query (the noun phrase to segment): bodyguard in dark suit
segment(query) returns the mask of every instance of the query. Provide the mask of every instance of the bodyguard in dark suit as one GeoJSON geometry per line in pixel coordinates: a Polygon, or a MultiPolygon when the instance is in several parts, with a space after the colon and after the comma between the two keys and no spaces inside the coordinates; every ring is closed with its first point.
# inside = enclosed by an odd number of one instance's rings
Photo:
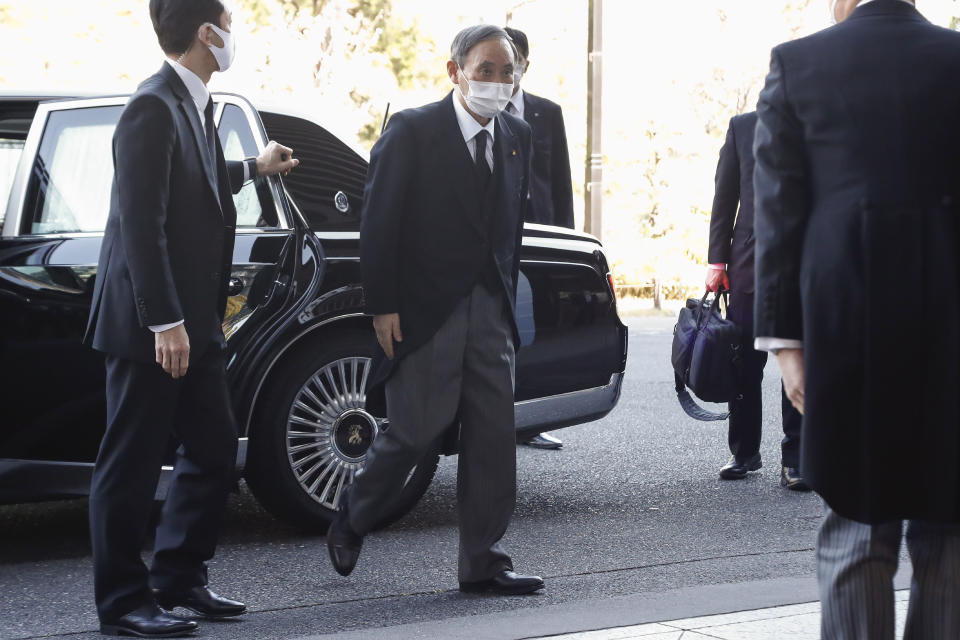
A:
{"type": "MultiPolygon", "coordinates": [[[[742,328],[745,338],[740,396],[729,404],[729,427],[728,436],[731,458],[719,471],[722,479],[740,479],[761,467],[760,449],[762,429],[762,379],[768,353],[753,349],[754,265],[754,194],[753,183],[754,163],[753,148],[756,111],[731,117],[725,143],[720,152],[715,184],[715,195],[712,207],[708,256],[707,289],[716,292],[721,286],[730,292],[728,317],[742,328]]],[[[781,485],[794,490],[807,490],[806,485],[798,473],[801,417],[782,391],[781,405],[784,436],[781,445],[781,485]]]]}
{"type": "Polygon", "coordinates": [[[904,520],[913,573],[905,639],[960,638],[960,363],[960,179],[960,83],[960,33],[933,26],[907,0],[839,1],[834,8],[839,25],[773,49],[770,72],[759,101],[755,170],[757,255],[756,335],[777,351],[788,396],[804,415],[801,471],[830,507],[816,543],[823,609],[822,638],[892,639],[894,635],[893,576],[897,568],[904,520]]]}
{"type": "Polygon", "coordinates": [[[502,28],[484,25],[463,29],[453,41],[447,72],[456,90],[439,102],[395,114],[372,151],[365,190],[361,235],[361,264],[367,311],[373,315],[380,348],[371,387],[384,384],[389,428],[378,435],[327,536],[331,559],[337,572],[347,576],[356,565],[363,541],[398,495],[409,472],[433,441],[459,422],[458,501],[460,525],[459,581],[461,590],[522,594],[544,588],[540,577],[517,575],[502,542],[515,504],[514,361],[519,338],[515,319],[515,301],[530,158],[530,129],[523,121],[502,111],[511,95],[516,54],[502,28]]]}
{"type": "Polygon", "coordinates": [[[565,126],[561,106],[552,101],[525,91],[519,86],[522,78],[529,68],[529,44],[527,36],[522,31],[508,27],[504,29],[514,42],[519,54],[515,81],[514,94],[506,109],[510,113],[524,119],[530,126],[532,131],[533,149],[530,180],[529,201],[525,218],[527,222],[571,228],[575,228],[571,171],[565,126]]]}
{"type": "Polygon", "coordinates": [[[103,633],[110,635],[164,636],[192,631],[197,623],[160,611],[182,606],[211,619],[243,614],[244,604],[217,596],[207,588],[206,561],[213,557],[221,514],[234,476],[237,436],[227,391],[222,323],[231,266],[236,217],[232,196],[250,176],[289,170],[297,163],[280,159],[291,151],[272,142],[259,158],[226,164],[215,130],[212,101],[205,85],[214,70],[227,70],[233,55],[231,17],[219,0],[151,0],[150,13],[161,47],[169,58],[157,74],[144,81],[130,99],[118,123],[113,140],[115,174],[86,341],[106,355],[107,425],[91,483],[90,516],[97,607],[103,633]],[[162,459],[172,436],[179,446],[173,476],[157,530],[153,563],[148,572],[140,557],[162,459]]]}
{"type": "MultiPolygon", "coordinates": [[[[574,228],[572,188],[568,149],[562,112],[559,104],[524,91],[519,84],[529,67],[529,42],[525,33],[517,29],[505,27],[518,52],[513,95],[506,108],[507,112],[525,120],[531,127],[533,139],[533,150],[526,222],[574,228]]],[[[541,449],[558,450],[564,446],[561,440],[546,432],[524,438],[521,444],[541,449]]]]}

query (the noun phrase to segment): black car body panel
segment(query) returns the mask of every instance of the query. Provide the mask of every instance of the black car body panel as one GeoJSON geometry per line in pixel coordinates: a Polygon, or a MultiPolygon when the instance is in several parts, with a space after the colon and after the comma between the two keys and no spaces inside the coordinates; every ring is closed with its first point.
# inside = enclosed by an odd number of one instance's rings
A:
{"type": "MultiPolygon", "coordinates": [[[[3,414],[0,423],[0,502],[17,502],[84,494],[105,424],[103,356],[82,345],[106,212],[104,188],[112,174],[108,143],[125,97],[47,100],[43,95],[0,96],[0,151],[21,154],[13,177],[0,156],[0,188],[11,183],[0,245],[0,364],[3,414]]],[[[364,316],[359,266],[359,224],[366,159],[315,122],[276,110],[258,112],[240,96],[215,94],[221,141],[229,160],[256,154],[270,138],[293,147],[302,165],[285,180],[257,178],[236,196],[239,215],[230,297],[223,327],[228,340],[228,374],[241,441],[239,467],[244,464],[249,436],[265,393],[289,357],[345,330],[371,331],[370,317],[364,316]]],[[[616,405],[626,361],[626,329],[619,319],[607,263],[598,240],[587,234],[529,224],[525,230],[517,311],[522,341],[517,367],[517,429],[521,432],[558,428],[599,418],[616,405]]]]}

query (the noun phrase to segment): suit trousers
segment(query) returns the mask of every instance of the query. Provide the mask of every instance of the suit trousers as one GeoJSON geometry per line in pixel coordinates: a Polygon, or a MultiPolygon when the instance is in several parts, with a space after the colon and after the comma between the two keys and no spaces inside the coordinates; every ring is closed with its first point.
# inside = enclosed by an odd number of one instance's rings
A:
{"type": "Polygon", "coordinates": [[[514,409],[514,374],[515,354],[505,295],[477,284],[428,342],[402,359],[385,386],[389,427],[377,436],[349,492],[350,526],[361,535],[370,532],[399,494],[408,473],[434,442],[459,421],[460,433],[457,494],[460,537],[458,574],[460,582],[485,581],[504,569],[512,570],[512,561],[500,543],[515,507],[516,475],[514,409]]]}
{"type": "MultiPolygon", "coordinates": [[[[745,461],[760,451],[762,432],[762,384],[764,368],[768,358],[767,352],[754,350],[753,345],[753,315],[754,298],[753,293],[739,293],[735,290],[730,293],[730,305],[726,317],[742,328],[744,337],[744,365],[739,398],[729,403],[729,423],[728,440],[730,451],[738,461],[745,461]]],[[[781,442],[781,461],[783,466],[798,468],[802,417],[789,401],[781,384],[781,412],[784,437],[781,442]]]]}
{"type": "MultiPolygon", "coordinates": [[[[822,640],[894,640],[895,628],[893,577],[897,571],[904,522],[896,521],[874,525],[865,524],[842,517],[829,508],[818,535],[816,550],[819,584],[822,607],[821,636],[822,640]]],[[[906,539],[913,570],[904,640],[943,640],[960,637],[960,526],[910,520],[906,525],[906,539]]]]}
{"type": "Polygon", "coordinates": [[[107,355],[107,426],[94,469],[90,499],[90,521],[94,566],[95,595],[99,619],[109,622],[152,600],[150,588],[177,589],[203,585],[207,583],[206,563],[214,554],[219,526],[229,490],[235,481],[237,432],[229,399],[223,350],[217,345],[211,345],[180,380],[175,380],[159,366],[107,355]],[[163,460],[172,440],[178,445],[169,491],[156,530],[153,563],[149,572],[141,558],[141,550],[148,533],[154,496],[163,460]]]}

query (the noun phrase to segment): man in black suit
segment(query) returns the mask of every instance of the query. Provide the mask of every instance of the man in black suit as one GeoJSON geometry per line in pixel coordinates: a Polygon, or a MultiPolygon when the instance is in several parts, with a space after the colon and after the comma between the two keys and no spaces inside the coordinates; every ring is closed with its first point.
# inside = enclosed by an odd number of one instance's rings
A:
{"type": "MultiPolygon", "coordinates": [[[[568,148],[562,111],[560,105],[525,91],[520,86],[522,78],[529,68],[529,43],[525,32],[505,26],[504,31],[511,37],[518,52],[513,95],[506,108],[507,112],[524,119],[532,129],[533,149],[526,221],[533,223],[574,228],[572,185],[568,148]]],[[[549,434],[541,433],[526,438],[520,443],[535,448],[553,450],[561,449],[563,444],[561,440],[549,434]]]]}
{"type": "Polygon", "coordinates": [[[336,571],[347,576],[357,563],[364,535],[371,531],[400,492],[408,473],[434,441],[459,422],[458,501],[460,528],[459,576],[460,590],[521,594],[543,589],[542,578],[514,574],[512,561],[501,543],[515,505],[514,360],[519,338],[515,319],[515,301],[530,158],[530,129],[522,120],[503,112],[512,92],[516,56],[507,34],[497,26],[481,25],[464,29],[454,38],[447,72],[456,89],[441,101],[395,114],[373,149],[365,189],[361,233],[361,265],[367,312],[372,313],[380,348],[371,382],[371,394],[384,383],[389,427],[377,436],[327,535],[330,556],[336,571]]]}
{"type": "Polygon", "coordinates": [[[913,573],[905,639],[960,638],[960,404],[957,393],[960,381],[960,222],[960,129],[955,125],[960,106],[960,34],[932,25],[906,0],[839,0],[834,7],[839,25],[775,48],[758,108],[755,173],[757,257],[756,334],[761,347],[777,352],[788,397],[804,415],[801,472],[830,507],[816,540],[824,638],[893,640],[894,634],[893,578],[898,563],[904,520],[913,573]]]}
{"type": "MultiPolygon", "coordinates": [[[[732,458],[720,469],[719,476],[724,479],[741,479],[762,466],[760,450],[762,427],[762,379],[768,353],[753,349],[754,263],[754,195],[753,182],[754,164],[753,148],[756,111],[732,117],[719,158],[711,217],[706,288],[716,293],[720,288],[730,291],[728,318],[742,328],[744,335],[743,369],[739,397],[730,403],[728,441],[732,458]]],[[[782,390],[781,406],[784,437],[781,443],[781,485],[793,490],[809,490],[798,471],[800,441],[801,417],[782,390]]]]}
{"type": "Polygon", "coordinates": [[[207,588],[206,561],[213,556],[221,514],[235,475],[237,433],[228,397],[224,353],[226,345],[220,325],[224,314],[231,267],[236,215],[232,196],[248,178],[290,170],[298,161],[284,159],[291,151],[272,142],[258,158],[226,164],[213,122],[213,102],[205,85],[214,71],[228,69],[233,55],[231,17],[219,0],[150,0],[150,14],[167,62],[132,95],[117,125],[113,141],[115,176],[85,342],[106,354],[107,423],[91,484],[90,515],[97,608],[103,634],[160,637],[191,632],[197,624],[161,610],[183,607],[209,618],[236,616],[244,612],[244,604],[218,596],[207,588]],[[164,453],[172,436],[179,446],[173,476],[158,527],[152,566],[148,571],[140,557],[164,453]]]}

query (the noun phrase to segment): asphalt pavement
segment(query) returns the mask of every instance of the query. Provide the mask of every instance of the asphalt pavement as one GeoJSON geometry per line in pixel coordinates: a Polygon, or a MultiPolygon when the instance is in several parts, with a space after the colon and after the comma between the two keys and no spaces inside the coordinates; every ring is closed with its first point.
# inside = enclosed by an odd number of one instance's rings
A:
{"type": "MultiPolygon", "coordinates": [[[[358,568],[350,578],[340,578],[329,565],[324,538],[305,534],[275,520],[258,505],[245,487],[232,496],[218,554],[210,566],[211,586],[220,593],[246,601],[252,611],[240,622],[202,624],[201,638],[297,638],[329,634],[358,637],[456,637],[473,627],[470,637],[524,637],[700,615],[807,601],[814,585],[813,544],[823,507],[815,495],[790,492],[779,487],[779,374],[774,361],[768,363],[764,385],[763,469],[742,481],[719,481],[717,471],[728,457],[726,423],[698,423],[685,416],[676,401],[669,361],[672,317],[627,317],[630,328],[629,365],[619,406],[604,420],[555,432],[566,444],[560,452],[518,448],[518,499],[514,519],[505,541],[518,571],[542,574],[548,586],[543,594],[518,598],[466,595],[457,591],[456,562],[455,458],[444,459],[432,486],[416,509],[394,526],[367,539],[358,568]]],[[[97,637],[85,500],[0,507],[0,638],[97,637]]]]}

